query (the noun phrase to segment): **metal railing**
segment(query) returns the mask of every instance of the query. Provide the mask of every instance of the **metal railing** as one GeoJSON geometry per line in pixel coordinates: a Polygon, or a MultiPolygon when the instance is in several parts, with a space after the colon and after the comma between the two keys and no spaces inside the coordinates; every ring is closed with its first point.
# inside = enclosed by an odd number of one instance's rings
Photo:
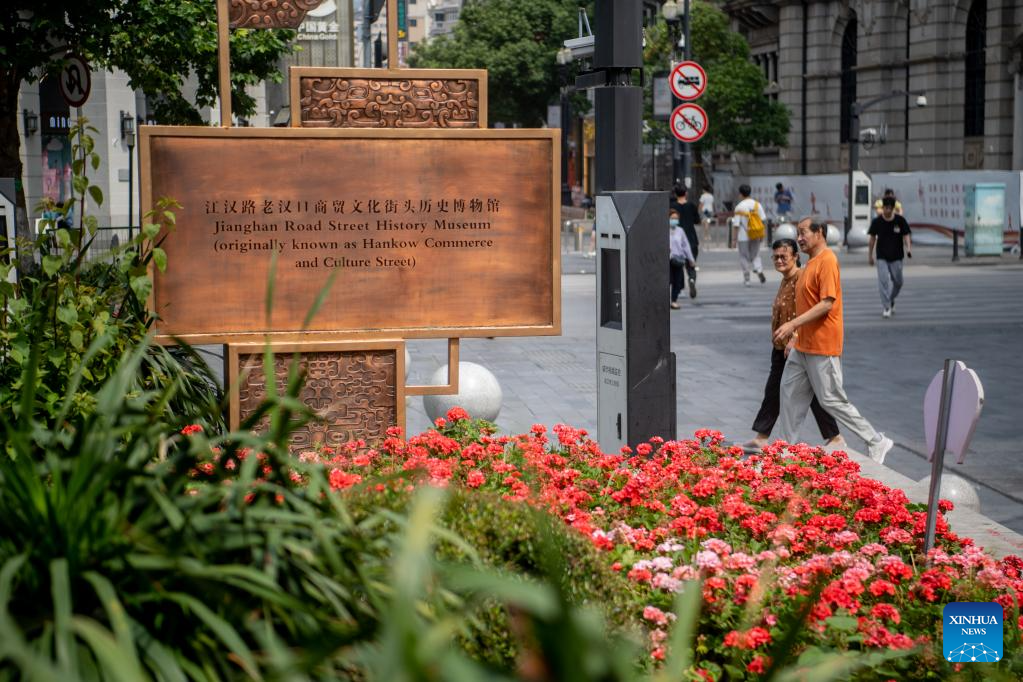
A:
{"type": "MultiPolygon", "coordinates": [[[[114,250],[130,241],[138,233],[139,227],[104,226],[106,227],[99,227],[93,236],[85,255],[84,261],[89,263],[108,260],[114,250]]],[[[83,243],[88,242],[90,238],[88,235],[83,235],[83,243]]],[[[51,248],[56,249],[56,244],[51,241],[51,248]]],[[[55,231],[47,228],[46,232],[51,234],[55,231]]],[[[78,230],[72,230],[73,234],[78,230]]]]}

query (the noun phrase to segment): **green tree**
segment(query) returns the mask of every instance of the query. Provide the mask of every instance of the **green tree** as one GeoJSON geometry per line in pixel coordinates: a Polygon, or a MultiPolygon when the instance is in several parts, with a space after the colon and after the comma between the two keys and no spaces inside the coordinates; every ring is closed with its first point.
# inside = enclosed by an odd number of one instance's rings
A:
{"type": "Polygon", "coordinates": [[[434,68],[485,68],[488,72],[488,101],[489,121],[533,127],[540,125],[546,118],[546,107],[556,95],[560,84],[556,54],[565,39],[576,37],[578,2],[571,0],[467,0],[452,35],[439,37],[418,45],[409,57],[411,66],[434,68]]]}
{"type": "MultiPolygon", "coordinates": [[[[751,62],[749,46],[743,36],[730,29],[728,16],[708,2],[696,0],[691,4],[691,20],[692,58],[706,70],[708,85],[704,96],[696,102],[706,110],[710,122],[706,136],[694,145],[694,160],[698,161],[704,152],[714,149],[748,153],[759,147],[786,145],[790,124],[787,107],[763,95],[768,84],[761,70],[751,62]]],[[[661,19],[647,30],[644,60],[649,71],[664,70],[671,60],[671,40],[666,22],[661,19]]],[[[666,124],[658,123],[652,126],[647,140],[668,138],[671,134],[666,124]]]]}
{"type": "MultiPolygon", "coordinates": [[[[34,82],[58,71],[68,50],[80,52],[94,68],[117,68],[128,74],[131,88],[140,89],[155,102],[157,120],[163,123],[202,123],[196,107],[210,106],[216,99],[217,40],[215,0],[4,0],[0,5],[0,177],[13,177],[17,180],[18,236],[28,237],[28,226],[21,177],[18,95],[22,81],[34,82]],[[180,93],[184,80],[193,73],[199,81],[194,103],[189,101],[180,93]]],[[[236,30],[231,33],[232,94],[233,110],[241,116],[253,113],[255,101],[244,92],[244,86],[266,79],[280,81],[277,59],[289,50],[295,32],[286,30],[266,31],[236,30]]]]}

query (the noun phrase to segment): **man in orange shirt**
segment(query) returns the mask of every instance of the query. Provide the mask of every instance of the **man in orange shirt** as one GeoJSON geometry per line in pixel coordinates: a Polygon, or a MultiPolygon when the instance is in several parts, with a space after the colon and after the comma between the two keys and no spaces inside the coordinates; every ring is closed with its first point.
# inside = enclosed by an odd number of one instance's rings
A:
{"type": "Polygon", "coordinates": [[[825,410],[847,430],[857,435],[867,443],[869,457],[882,464],[894,442],[875,430],[849,401],[843,388],[841,362],[843,339],[842,299],[839,262],[826,243],[827,225],[821,220],[812,217],[802,219],[797,226],[797,241],[802,251],[808,254],[809,260],[796,287],[796,317],[777,328],[774,337],[776,342],[792,336],[788,343],[789,353],[781,381],[780,438],[790,443],[795,441],[814,394],[825,410]]]}

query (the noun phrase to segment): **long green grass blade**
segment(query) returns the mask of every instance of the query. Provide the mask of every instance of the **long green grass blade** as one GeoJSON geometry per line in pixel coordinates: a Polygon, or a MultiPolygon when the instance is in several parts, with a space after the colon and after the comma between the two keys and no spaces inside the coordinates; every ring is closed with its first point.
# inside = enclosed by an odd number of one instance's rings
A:
{"type": "Polygon", "coordinates": [[[674,602],[674,613],[677,618],[670,635],[668,658],[664,667],[655,678],[659,682],[670,682],[680,679],[692,664],[694,656],[693,646],[698,628],[699,615],[702,602],[702,581],[688,581],[681,592],[677,593],[674,602]]]}
{"type": "Polygon", "coordinates": [[[92,585],[105,611],[119,648],[126,659],[137,657],[135,644],[129,620],[112,584],[107,579],[95,572],[88,572],[83,575],[92,585]]]}
{"type": "Polygon", "coordinates": [[[143,682],[152,678],[143,671],[141,663],[133,650],[128,656],[118,644],[116,637],[94,620],[81,616],[74,616],[71,623],[73,631],[86,642],[95,657],[104,676],[118,682],[143,682]]]}
{"type": "Polygon", "coordinates": [[[200,601],[190,595],[179,593],[169,593],[165,598],[178,604],[198,617],[220,641],[228,651],[234,655],[238,663],[251,678],[258,680],[262,679],[253,654],[235,628],[200,601]]]}
{"type": "Polygon", "coordinates": [[[62,674],[74,679],[78,677],[77,657],[75,653],[76,649],[72,629],[72,599],[67,560],[62,558],[50,562],[51,592],[54,617],[54,636],[56,659],[62,674]]]}

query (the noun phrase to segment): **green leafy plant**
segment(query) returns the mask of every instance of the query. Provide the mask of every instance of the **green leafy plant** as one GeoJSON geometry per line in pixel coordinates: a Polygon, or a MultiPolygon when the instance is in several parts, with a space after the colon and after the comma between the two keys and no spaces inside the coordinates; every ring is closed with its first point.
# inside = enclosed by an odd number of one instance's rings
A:
{"type": "MultiPolygon", "coordinates": [[[[8,280],[15,263],[0,266],[0,407],[19,416],[22,409],[49,416],[45,423],[56,429],[63,425],[56,419],[72,375],[81,370],[81,381],[71,401],[70,417],[93,410],[96,390],[108,378],[126,350],[144,338],[154,319],[146,304],[152,288],[149,268],[166,269],[166,254],[159,245],[160,234],[174,228],[173,200],[161,199],[149,214],[138,236],[110,252],[108,258],[92,261],[87,258],[98,228],[94,215],[83,215],[79,230],[65,227],[76,200],[72,198],[59,205],[47,200],[40,208],[47,217],[42,232],[31,246],[38,265],[20,272],[16,283],[8,280]],[[94,341],[102,337],[110,341],[98,346],[88,366],[82,366],[83,357],[94,341]],[[30,401],[20,400],[25,379],[33,382],[34,390],[30,401]],[[34,351],[40,359],[30,374],[24,372],[34,351]]],[[[175,381],[181,390],[174,393],[167,409],[185,422],[198,406],[219,400],[215,381],[192,350],[149,346],[130,390],[138,391],[175,381]]],[[[81,118],[70,131],[73,148],[72,183],[76,197],[90,196],[96,204],[103,202],[100,189],[89,182],[88,171],[100,165],[88,122],[81,118]]],[[[211,413],[215,425],[220,415],[211,413]]]]}

